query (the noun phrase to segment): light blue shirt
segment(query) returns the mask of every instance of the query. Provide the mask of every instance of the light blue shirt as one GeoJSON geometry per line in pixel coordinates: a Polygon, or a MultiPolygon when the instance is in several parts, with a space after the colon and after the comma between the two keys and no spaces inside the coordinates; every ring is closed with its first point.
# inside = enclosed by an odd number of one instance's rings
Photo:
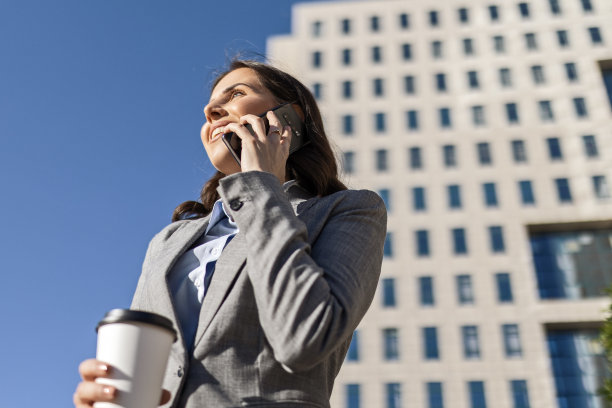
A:
{"type": "Polygon", "coordinates": [[[173,296],[174,304],[188,350],[192,348],[199,318],[200,308],[214,272],[216,262],[224,248],[238,231],[237,225],[228,215],[221,200],[217,200],[214,205],[206,231],[178,260],[168,275],[169,288],[173,296]]]}

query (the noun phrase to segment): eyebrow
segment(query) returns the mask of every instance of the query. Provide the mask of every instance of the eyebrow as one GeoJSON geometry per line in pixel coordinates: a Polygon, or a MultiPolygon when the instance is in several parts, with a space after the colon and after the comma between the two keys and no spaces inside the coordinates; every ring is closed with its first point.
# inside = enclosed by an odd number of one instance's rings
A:
{"type": "Polygon", "coordinates": [[[258,90],[257,88],[252,85],[247,83],[239,82],[240,83],[236,83],[226,88],[222,91],[222,94],[224,94],[230,91],[238,86],[245,86],[257,92],[258,90]]]}

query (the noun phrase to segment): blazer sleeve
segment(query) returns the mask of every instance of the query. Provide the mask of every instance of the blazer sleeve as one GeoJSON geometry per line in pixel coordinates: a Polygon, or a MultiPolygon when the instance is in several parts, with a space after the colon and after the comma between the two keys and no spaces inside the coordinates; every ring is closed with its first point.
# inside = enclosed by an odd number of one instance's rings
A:
{"type": "Polygon", "coordinates": [[[254,291],[260,323],[277,360],[289,371],[294,372],[306,370],[320,363],[349,338],[368,309],[376,289],[381,267],[386,229],[386,209],[380,197],[371,191],[343,191],[319,200],[308,211],[310,216],[326,218],[314,242],[310,246],[306,225],[295,214],[278,180],[272,174],[260,172],[247,172],[229,176],[221,180],[219,190],[221,197],[248,242],[247,271],[254,291]]]}

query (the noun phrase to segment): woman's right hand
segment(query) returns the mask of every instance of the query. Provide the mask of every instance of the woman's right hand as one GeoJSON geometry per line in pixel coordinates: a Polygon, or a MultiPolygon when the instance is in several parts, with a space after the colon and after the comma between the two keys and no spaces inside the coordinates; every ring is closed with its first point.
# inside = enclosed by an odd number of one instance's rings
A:
{"type": "Polygon", "coordinates": [[[115,398],[117,391],[115,388],[109,385],[99,384],[95,382],[96,378],[102,378],[108,376],[112,368],[107,364],[95,359],[89,359],[82,362],[79,366],[79,370],[82,380],[77,387],[73,397],[73,401],[76,408],[81,408],[92,407],[95,402],[102,402],[111,401],[115,398]]]}
{"type": "MultiPolygon", "coordinates": [[[[106,402],[111,401],[116,397],[117,391],[113,386],[102,384],[94,382],[98,378],[108,377],[112,370],[111,366],[101,361],[94,359],[89,359],[82,362],[79,366],[79,370],[82,380],[78,385],[73,397],[73,401],[76,408],[91,408],[95,402],[106,402]]],[[[166,390],[162,390],[160,405],[167,403],[171,396],[170,392],[166,390]]]]}

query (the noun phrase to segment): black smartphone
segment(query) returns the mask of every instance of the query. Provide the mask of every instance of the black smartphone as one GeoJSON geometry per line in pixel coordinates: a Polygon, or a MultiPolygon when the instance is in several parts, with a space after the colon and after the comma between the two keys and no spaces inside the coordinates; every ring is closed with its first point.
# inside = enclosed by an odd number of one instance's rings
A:
{"type": "MultiPolygon", "coordinates": [[[[302,147],[310,142],[306,130],[305,124],[293,107],[291,103],[287,103],[271,109],[280,121],[281,127],[290,126],[292,130],[292,136],[289,151],[290,155],[302,147]]],[[[230,152],[239,165],[241,165],[240,157],[241,155],[241,140],[233,133],[222,134],[222,139],[230,152]]],[[[269,128],[269,124],[266,117],[267,111],[260,115],[264,119],[267,135],[269,128]]],[[[250,124],[245,125],[252,134],[254,133],[250,124]]]]}

